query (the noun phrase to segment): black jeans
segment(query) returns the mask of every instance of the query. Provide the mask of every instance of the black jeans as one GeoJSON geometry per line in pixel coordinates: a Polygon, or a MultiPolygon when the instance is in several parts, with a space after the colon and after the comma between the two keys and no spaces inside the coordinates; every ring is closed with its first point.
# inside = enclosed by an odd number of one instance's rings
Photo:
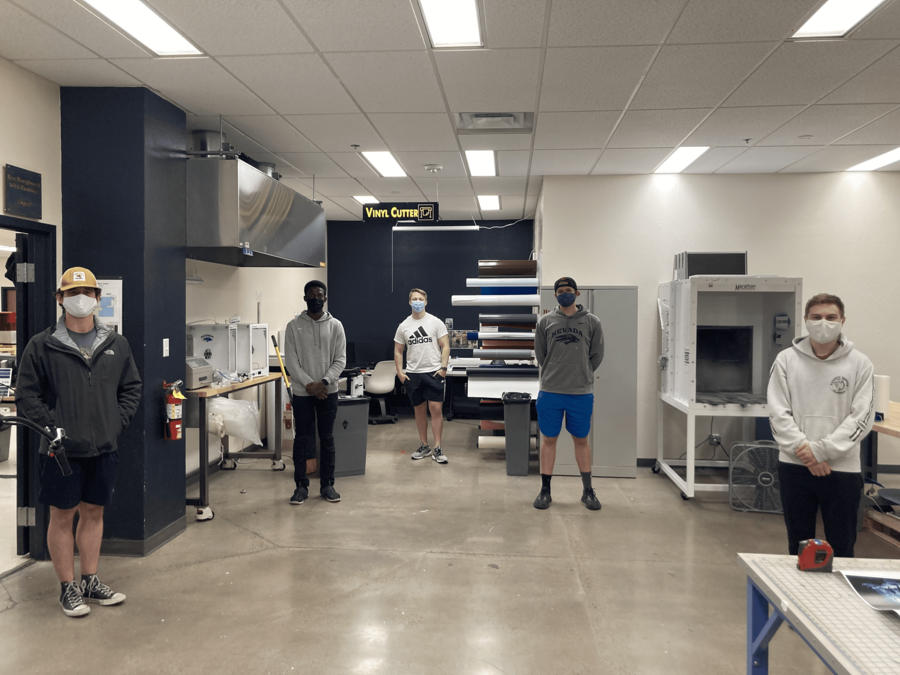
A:
{"type": "Polygon", "coordinates": [[[839,472],[833,471],[827,476],[819,477],[813,476],[807,467],[779,461],[778,469],[784,518],[787,528],[790,555],[798,555],[800,541],[816,538],[816,512],[821,508],[826,540],[832,547],[836,557],[854,557],[854,547],[856,539],[858,510],[864,483],[862,473],[839,472]]]}
{"type": "Polygon", "coordinates": [[[314,396],[292,396],[292,403],[295,426],[295,437],[293,447],[293,459],[295,467],[295,485],[309,487],[309,481],[306,474],[306,460],[315,458],[315,443],[309,443],[312,448],[311,453],[306,449],[309,441],[318,427],[320,461],[319,465],[320,483],[322,487],[334,484],[335,460],[335,447],[333,429],[338,408],[338,393],[328,394],[327,399],[319,399],[314,396]]]}

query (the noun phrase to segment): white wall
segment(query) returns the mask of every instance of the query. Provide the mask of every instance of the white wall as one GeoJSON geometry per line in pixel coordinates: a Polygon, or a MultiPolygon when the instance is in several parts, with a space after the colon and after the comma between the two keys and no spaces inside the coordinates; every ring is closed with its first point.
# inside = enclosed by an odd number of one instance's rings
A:
{"type": "MultiPolygon", "coordinates": [[[[0,57],[0,90],[3,94],[0,98],[0,167],[9,164],[42,174],[42,222],[57,226],[57,269],[54,273],[57,279],[60,273],[62,236],[61,191],[61,147],[59,86],[28,71],[0,57]]],[[[5,182],[0,192],[5,199],[5,182]]]]}
{"type": "MultiPolygon", "coordinates": [[[[657,285],[671,279],[674,253],[685,251],[748,251],[749,273],[802,277],[804,299],[822,291],[839,295],[846,302],[846,335],[874,362],[876,374],[892,375],[892,400],[900,400],[900,316],[895,299],[900,286],[900,172],[864,173],[732,175],[670,175],[543,178],[542,276],[547,281],[567,274],[583,285],[639,285],[638,370],[638,457],[656,457],[656,393],[658,389],[659,320],[656,305],[657,285]]],[[[900,463],[900,443],[880,437],[881,463],[900,463]]],[[[698,434],[704,436],[709,430],[698,422],[698,434]]]]}

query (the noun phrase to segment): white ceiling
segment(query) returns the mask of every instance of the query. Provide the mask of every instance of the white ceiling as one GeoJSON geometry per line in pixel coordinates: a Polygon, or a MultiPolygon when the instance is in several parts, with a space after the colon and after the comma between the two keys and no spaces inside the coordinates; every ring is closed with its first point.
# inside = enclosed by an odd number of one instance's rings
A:
{"type": "MultiPolygon", "coordinates": [[[[73,0],[0,0],[0,56],[63,86],[147,86],[188,112],[188,130],[223,126],[234,146],[260,161],[275,161],[287,184],[307,195],[322,199],[330,219],[360,219],[361,208],[351,196],[370,193],[382,201],[414,201],[439,195],[444,219],[528,217],[533,214],[543,175],[649,174],[679,145],[712,145],[687,173],[836,172],[900,145],[900,0],[892,0],[844,40],[789,42],[790,35],[823,0],[482,0],[486,49],[434,51],[426,38],[418,0],[145,0],[206,54],[194,59],[156,59],[73,0]],[[532,134],[458,135],[453,121],[459,112],[533,112],[532,134]],[[355,154],[359,150],[391,150],[410,176],[402,179],[381,179],[355,154]],[[462,154],[465,149],[496,149],[499,178],[470,178],[462,154]],[[501,212],[479,212],[476,194],[501,194],[501,212]],[[437,179],[423,168],[427,163],[444,165],[437,179]]],[[[900,170],[899,162],[882,170],[900,170]]]]}

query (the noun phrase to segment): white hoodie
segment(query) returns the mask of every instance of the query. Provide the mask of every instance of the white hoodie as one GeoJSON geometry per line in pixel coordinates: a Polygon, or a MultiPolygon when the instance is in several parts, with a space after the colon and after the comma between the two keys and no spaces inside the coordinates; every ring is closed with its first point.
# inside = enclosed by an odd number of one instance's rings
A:
{"type": "Polygon", "coordinates": [[[825,360],[820,360],[813,352],[808,336],[794,339],[792,348],[779,353],[771,370],[767,393],[772,432],[780,447],[780,461],[802,465],[794,451],[808,441],[813,454],[819,462],[826,461],[835,472],[861,472],[860,441],[871,431],[874,420],[874,390],[873,365],[865,355],[853,349],[853,344],[841,335],[838,349],[825,360]]]}

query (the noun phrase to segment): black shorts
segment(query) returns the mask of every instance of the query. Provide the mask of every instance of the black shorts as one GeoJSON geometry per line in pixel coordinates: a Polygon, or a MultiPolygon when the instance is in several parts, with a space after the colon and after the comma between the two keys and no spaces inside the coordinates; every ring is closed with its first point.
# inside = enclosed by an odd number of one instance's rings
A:
{"type": "Polygon", "coordinates": [[[118,462],[118,451],[88,458],[67,458],[73,472],[69,477],[63,477],[55,459],[45,455],[40,455],[41,485],[39,501],[43,504],[62,509],[73,509],[82,502],[106,507],[112,499],[118,462]]]}
{"type": "Polygon", "coordinates": [[[405,383],[406,391],[414,408],[426,401],[431,401],[442,402],[444,399],[444,378],[436,374],[437,370],[430,373],[406,373],[410,379],[405,383]]]}

